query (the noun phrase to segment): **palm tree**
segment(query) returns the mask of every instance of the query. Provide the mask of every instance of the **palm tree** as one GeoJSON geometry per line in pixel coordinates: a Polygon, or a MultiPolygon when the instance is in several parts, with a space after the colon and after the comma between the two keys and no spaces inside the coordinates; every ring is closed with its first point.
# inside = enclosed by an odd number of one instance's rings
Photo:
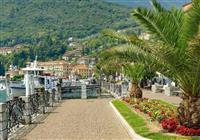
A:
{"type": "MultiPolygon", "coordinates": [[[[99,64],[96,65],[99,67],[100,67],[101,71],[106,74],[106,73],[110,75],[111,74],[110,72],[111,68],[113,73],[117,72],[122,73],[126,76],[131,80],[131,86],[129,90],[130,93],[129,94],[131,98],[142,98],[142,91],[139,86],[139,82],[145,75],[148,69],[146,69],[144,64],[139,63],[131,61],[128,61],[122,58],[121,57],[122,56],[121,53],[119,58],[115,53],[116,52],[120,51],[118,50],[122,48],[123,48],[124,51],[125,46],[121,46],[119,47],[113,48],[103,52],[100,56],[100,60],[99,64]],[[116,51],[117,49],[118,51],[116,51]]],[[[109,33],[111,33],[111,30],[109,30],[109,33]]]]}
{"type": "Polygon", "coordinates": [[[139,81],[142,79],[145,74],[145,69],[143,64],[137,63],[132,64],[134,63],[130,64],[128,64],[124,66],[124,74],[131,79],[130,95],[131,98],[142,98],[142,91],[138,85],[139,85],[139,81]]]}
{"type": "Polygon", "coordinates": [[[126,37],[123,35],[118,35],[121,33],[114,33],[112,32],[109,34],[123,40],[128,41],[127,47],[116,49],[112,52],[112,56],[118,57],[122,59],[126,60],[130,62],[142,62],[146,66],[148,65],[151,69],[156,70],[169,77],[173,80],[177,81],[179,85],[183,92],[182,99],[183,99],[178,108],[178,117],[181,124],[191,128],[200,128],[200,61],[200,39],[199,35],[200,15],[200,0],[192,0],[192,8],[186,14],[184,11],[174,8],[170,9],[166,9],[161,6],[156,0],[152,0],[153,9],[142,8],[138,8],[133,11],[132,15],[145,30],[150,34],[152,39],[149,41],[144,41],[140,42],[138,38],[134,38],[126,37]]]}

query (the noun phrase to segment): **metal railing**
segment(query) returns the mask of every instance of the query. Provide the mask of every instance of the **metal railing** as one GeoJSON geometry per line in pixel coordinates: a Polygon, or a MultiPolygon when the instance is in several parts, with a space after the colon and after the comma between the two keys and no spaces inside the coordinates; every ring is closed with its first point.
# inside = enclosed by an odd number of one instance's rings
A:
{"type": "Polygon", "coordinates": [[[19,127],[20,123],[23,123],[24,122],[24,118],[23,118],[25,107],[25,102],[21,99],[23,98],[16,98],[12,100],[6,102],[6,111],[7,121],[7,125],[8,133],[10,133],[13,128],[18,127],[19,127]]]}
{"type": "Polygon", "coordinates": [[[28,99],[28,101],[30,108],[31,115],[38,113],[39,113],[40,109],[39,108],[42,103],[43,102],[45,101],[41,98],[42,96],[37,93],[34,94],[30,95],[28,99]]]}
{"type": "Polygon", "coordinates": [[[108,91],[115,97],[126,96],[128,93],[128,84],[122,83],[112,83],[104,81],[101,81],[101,88],[103,88],[103,89],[108,91]]]}
{"type": "Polygon", "coordinates": [[[6,102],[6,108],[5,112],[7,120],[6,121],[7,125],[6,129],[8,130],[8,134],[12,132],[13,130],[17,129],[20,125],[21,124],[26,124],[26,117],[28,116],[31,118],[33,118],[33,116],[36,116],[41,113],[45,113],[45,108],[52,106],[53,106],[53,102],[54,104],[56,100],[55,97],[55,91],[51,93],[43,91],[36,90],[34,94],[30,95],[27,97],[21,97],[15,98],[12,100],[6,102]]]}

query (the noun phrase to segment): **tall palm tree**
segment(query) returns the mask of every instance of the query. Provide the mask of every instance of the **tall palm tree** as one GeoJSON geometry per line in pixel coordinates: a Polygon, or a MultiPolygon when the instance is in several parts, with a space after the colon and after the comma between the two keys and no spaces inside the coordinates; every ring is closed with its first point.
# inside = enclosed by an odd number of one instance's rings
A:
{"type": "Polygon", "coordinates": [[[152,0],[153,9],[142,8],[138,8],[133,11],[132,15],[145,30],[150,34],[152,39],[149,41],[135,42],[133,38],[118,35],[120,33],[110,33],[120,39],[128,40],[127,46],[122,49],[117,49],[111,53],[116,57],[117,55],[119,58],[134,62],[137,61],[143,62],[145,65],[149,65],[152,69],[156,70],[169,77],[173,80],[176,80],[183,92],[182,98],[183,100],[178,108],[178,117],[181,124],[191,128],[200,128],[200,61],[200,39],[199,35],[200,15],[200,0],[192,0],[192,8],[186,13],[179,9],[174,8],[170,9],[166,9],[161,6],[156,0],[152,0]],[[138,43],[135,48],[135,43],[138,43]]]}

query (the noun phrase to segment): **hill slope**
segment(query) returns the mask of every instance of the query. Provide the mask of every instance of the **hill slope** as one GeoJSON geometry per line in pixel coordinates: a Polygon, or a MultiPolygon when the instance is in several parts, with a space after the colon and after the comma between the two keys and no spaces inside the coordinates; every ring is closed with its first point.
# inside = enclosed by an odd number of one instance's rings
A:
{"type": "Polygon", "coordinates": [[[114,22],[122,20],[127,18],[129,14],[129,10],[125,7],[114,4],[110,4],[106,2],[99,0],[13,0],[0,0],[0,6],[1,4],[0,13],[0,35],[0,46],[11,46],[15,44],[22,43],[31,43],[40,41],[45,36],[53,34],[57,36],[61,39],[66,38],[71,36],[76,37],[84,37],[91,34],[99,32],[102,29],[111,26],[114,22]]]}

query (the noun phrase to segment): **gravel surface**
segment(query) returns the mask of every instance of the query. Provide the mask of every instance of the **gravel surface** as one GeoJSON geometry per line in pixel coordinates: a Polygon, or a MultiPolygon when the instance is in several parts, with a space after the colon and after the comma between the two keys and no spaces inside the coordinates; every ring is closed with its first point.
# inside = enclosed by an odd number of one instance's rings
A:
{"type": "Polygon", "coordinates": [[[130,139],[130,137],[116,116],[109,104],[110,99],[94,99],[82,100],[76,99],[78,100],[66,100],[58,107],[42,122],[23,138],[28,140],[35,139],[42,139],[40,140],[46,139],[51,140],[70,139],[77,140],[81,139],[82,140],[126,140],[130,139]]]}
{"type": "Polygon", "coordinates": [[[163,93],[159,92],[161,93],[154,93],[150,90],[143,90],[143,97],[149,98],[152,99],[158,99],[163,100],[167,102],[171,103],[178,106],[179,104],[182,100],[180,97],[176,96],[167,96],[163,93]]]}

